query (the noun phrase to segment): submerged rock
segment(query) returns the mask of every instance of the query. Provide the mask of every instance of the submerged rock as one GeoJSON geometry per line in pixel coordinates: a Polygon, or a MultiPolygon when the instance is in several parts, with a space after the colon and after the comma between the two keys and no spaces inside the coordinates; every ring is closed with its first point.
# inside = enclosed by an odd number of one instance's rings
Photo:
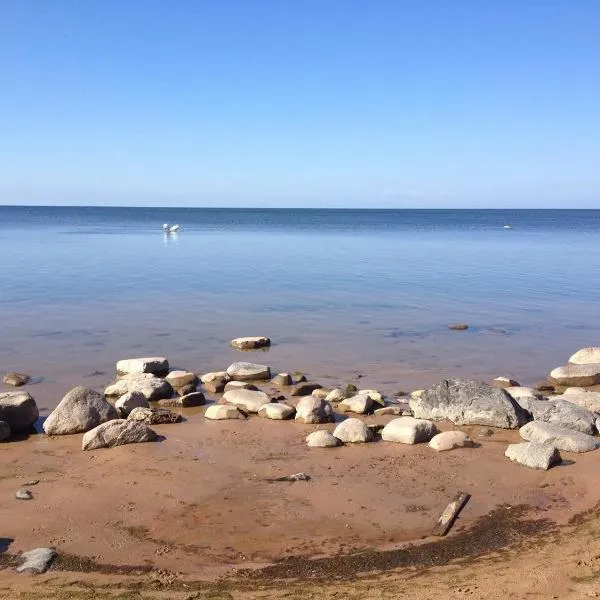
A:
{"type": "Polygon", "coordinates": [[[410,396],[409,403],[416,418],[439,420],[447,419],[457,425],[479,425],[511,429],[518,428],[527,421],[527,415],[508,393],[501,389],[494,388],[487,384],[469,379],[453,378],[448,380],[444,380],[424,391],[420,397],[410,396]]]}
{"type": "Polygon", "coordinates": [[[340,439],[332,435],[329,431],[324,430],[320,430],[310,433],[306,438],[306,442],[308,447],[333,447],[340,446],[342,443],[340,439]]]}
{"type": "Polygon", "coordinates": [[[231,340],[230,345],[235,348],[239,350],[249,350],[263,348],[271,346],[271,340],[267,337],[257,336],[252,337],[244,337],[238,338],[231,340]]]}
{"type": "Polygon", "coordinates": [[[50,414],[43,424],[43,429],[47,435],[65,435],[86,432],[105,422],[118,418],[118,413],[116,408],[106,400],[102,394],[92,389],[82,386],[78,386],[67,393],[55,409],[50,414]]]}
{"type": "Polygon", "coordinates": [[[561,462],[561,457],[558,450],[551,444],[540,444],[533,442],[517,443],[509,445],[505,452],[505,456],[512,461],[531,468],[545,470],[561,462]]]}
{"type": "Polygon", "coordinates": [[[461,431],[447,431],[445,432],[439,433],[432,438],[429,443],[429,447],[439,452],[452,450],[458,448],[473,447],[475,442],[465,433],[461,431]]]}
{"type": "Polygon", "coordinates": [[[137,407],[130,412],[127,418],[134,421],[140,421],[148,425],[168,424],[177,423],[182,421],[182,416],[178,414],[163,408],[151,408],[137,407]]]}
{"type": "Polygon", "coordinates": [[[15,387],[19,387],[27,384],[31,379],[29,375],[24,374],[16,372],[8,372],[3,378],[3,382],[8,385],[10,385],[15,387]]]}
{"type": "Polygon", "coordinates": [[[363,443],[371,441],[373,438],[373,432],[362,420],[355,418],[349,418],[338,425],[333,432],[333,436],[345,443],[363,443]]]}
{"type": "Polygon", "coordinates": [[[385,441],[398,442],[406,444],[416,444],[430,441],[432,437],[438,433],[438,429],[431,421],[409,417],[401,417],[388,422],[381,432],[381,438],[385,441]]]}
{"type": "Polygon", "coordinates": [[[600,446],[600,440],[590,435],[579,432],[556,424],[537,421],[533,421],[520,428],[519,432],[522,438],[528,441],[539,443],[550,443],[560,450],[579,453],[597,450],[600,446]]]}
{"type": "Polygon", "coordinates": [[[568,364],[557,368],[551,371],[549,378],[550,383],[556,385],[564,387],[578,386],[587,387],[600,384],[600,364],[596,363],[586,364],[568,364]]]}
{"type": "Polygon", "coordinates": [[[300,399],[296,406],[296,413],[295,420],[304,423],[321,423],[332,422],[334,418],[333,411],[331,405],[326,401],[309,396],[305,396],[300,399]]]}
{"type": "Polygon", "coordinates": [[[149,373],[161,377],[167,375],[169,371],[169,364],[167,359],[163,357],[145,357],[143,358],[124,359],[117,362],[116,366],[116,370],[119,375],[149,373]]]}
{"type": "Polygon", "coordinates": [[[17,572],[28,572],[38,574],[45,573],[50,567],[57,555],[56,551],[52,548],[38,548],[22,553],[18,558],[22,563],[16,568],[17,572]]]}
{"type": "Polygon", "coordinates": [[[39,416],[39,411],[35,401],[29,393],[22,391],[15,391],[13,392],[0,392],[0,421],[6,422],[10,428],[13,434],[26,431],[32,428],[39,416]]]}
{"type": "Polygon", "coordinates": [[[267,380],[271,378],[271,374],[269,366],[245,362],[237,362],[229,366],[227,370],[227,375],[232,379],[240,381],[267,380]]]}
{"type": "Polygon", "coordinates": [[[102,424],[84,434],[82,442],[82,450],[92,450],[100,448],[108,448],[133,443],[152,442],[157,440],[157,434],[144,423],[137,421],[121,419],[116,419],[102,424]]]}

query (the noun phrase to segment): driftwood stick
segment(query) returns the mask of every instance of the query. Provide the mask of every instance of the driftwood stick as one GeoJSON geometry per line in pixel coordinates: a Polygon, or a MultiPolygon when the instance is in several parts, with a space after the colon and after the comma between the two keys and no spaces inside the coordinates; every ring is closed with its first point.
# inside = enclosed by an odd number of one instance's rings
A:
{"type": "Polygon", "coordinates": [[[459,492],[453,500],[448,505],[442,513],[432,531],[432,535],[441,536],[445,536],[451,528],[459,514],[470,498],[470,494],[459,492]]]}

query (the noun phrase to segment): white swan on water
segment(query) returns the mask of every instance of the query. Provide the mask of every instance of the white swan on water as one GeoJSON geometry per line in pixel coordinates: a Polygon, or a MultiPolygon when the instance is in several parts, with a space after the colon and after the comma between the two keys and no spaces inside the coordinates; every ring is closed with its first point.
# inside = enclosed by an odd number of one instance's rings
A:
{"type": "Polygon", "coordinates": [[[163,224],[162,228],[165,233],[175,233],[179,231],[180,227],[178,224],[170,226],[168,223],[164,223],[166,224],[163,224]]]}

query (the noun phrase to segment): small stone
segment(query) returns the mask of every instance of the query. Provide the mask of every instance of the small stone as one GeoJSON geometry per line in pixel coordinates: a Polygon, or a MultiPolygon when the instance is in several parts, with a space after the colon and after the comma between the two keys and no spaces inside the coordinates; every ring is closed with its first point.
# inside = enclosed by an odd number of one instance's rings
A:
{"type": "Polygon", "coordinates": [[[33,499],[33,495],[29,490],[25,488],[20,488],[15,494],[15,498],[21,500],[29,500],[33,499]]]}
{"type": "Polygon", "coordinates": [[[144,358],[125,359],[117,362],[116,366],[116,370],[119,375],[150,373],[159,377],[165,376],[169,371],[169,364],[167,359],[163,357],[146,357],[144,358]]]}
{"type": "Polygon", "coordinates": [[[227,373],[231,379],[242,381],[263,380],[267,380],[271,378],[270,367],[263,365],[245,362],[238,362],[228,366],[227,373]]]}
{"type": "Polygon", "coordinates": [[[205,418],[212,420],[246,419],[245,415],[235,406],[231,405],[210,405],[205,412],[205,418]]]}
{"type": "Polygon", "coordinates": [[[250,350],[268,347],[272,346],[271,345],[271,341],[269,338],[260,336],[256,336],[252,337],[244,337],[238,338],[231,340],[230,345],[235,348],[239,350],[250,350]]]}
{"type": "Polygon", "coordinates": [[[345,443],[363,443],[371,441],[373,438],[373,433],[369,427],[361,420],[356,418],[349,418],[338,425],[333,432],[333,436],[345,443]]]}
{"type": "Polygon", "coordinates": [[[176,389],[185,386],[191,385],[195,387],[198,384],[199,380],[198,376],[192,372],[181,370],[175,370],[170,372],[169,372],[165,379],[172,387],[176,389]]]}
{"type": "Polygon", "coordinates": [[[182,421],[182,416],[178,414],[163,408],[151,408],[137,407],[130,412],[127,418],[134,421],[140,421],[148,425],[169,424],[177,423],[182,421]]]}
{"type": "Polygon", "coordinates": [[[460,323],[453,323],[455,324],[450,324],[448,325],[448,329],[458,331],[462,331],[467,330],[469,326],[468,324],[460,323]]]}
{"type": "Polygon", "coordinates": [[[401,417],[388,422],[381,432],[381,436],[384,441],[398,442],[408,444],[415,444],[430,441],[432,437],[438,433],[437,427],[430,421],[422,419],[416,419],[412,417],[401,417]]]}
{"type": "Polygon", "coordinates": [[[282,403],[274,403],[267,403],[260,407],[258,414],[261,417],[276,420],[284,420],[290,418],[295,413],[295,409],[292,407],[282,403]]]}
{"type": "Polygon", "coordinates": [[[439,452],[442,451],[447,451],[459,448],[473,447],[474,443],[470,437],[465,433],[461,431],[446,431],[436,435],[429,441],[429,447],[439,452]]]}
{"type": "Polygon", "coordinates": [[[297,384],[291,389],[290,394],[292,396],[306,396],[311,395],[313,391],[321,388],[322,386],[316,383],[301,382],[297,384]]]}
{"type": "Polygon", "coordinates": [[[16,372],[9,372],[4,376],[3,381],[5,384],[10,385],[15,387],[19,387],[27,384],[31,379],[29,375],[24,374],[16,372]]]}
{"type": "Polygon", "coordinates": [[[209,381],[203,382],[204,389],[209,393],[216,394],[224,392],[225,388],[228,383],[233,383],[228,376],[226,377],[217,377],[209,381]]]}
{"type": "Polygon", "coordinates": [[[184,396],[180,396],[159,400],[158,404],[161,406],[177,408],[185,408],[201,406],[205,404],[206,400],[204,394],[201,392],[193,392],[184,396]]]}
{"type": "Polygon", "coordinates": [[[115,403],[115,407],[123,418],[127,417],[135,408],[141,407],[144,408],[149,408],[149,404],[144,395],[138,392],[129,392],[119,398],[115,403]]]}
{"type": "Polygon", "coordinates": [[[49,568],[57,555],[56,551],[51,548],[37,548],[21,554],[18,558],[22,563],[16,568],[17,572],[29,572],[37,574],[45,573],[49,568]]]}
{"type": "Polygon", "coordinates": [[[338,403],[337,410],[342,413],[351,412],[359,414],[365,414],[371,411],[374,405],[374,403],[370,395],[360,393],[338,403]]]}
{"type": "Polygon", "coordinates": [[[524,442],[526,443],[513,444],[509,445],[505,452],[505,456],[512,461],[531,468],[545,470],[561,462],[561,457],[557,449],[551,444],[541,444],[533,442],[524,442]]]}
{"type": "Polygon", "coordinates": [[[306,438],[306,442],[308,447],[333,447],[340,446],[342,443],[340,439],[332,435],[329,431],[324,430],[320,430],[310,433],[306,438]]]}
{"type": "Polygon", "coordinates": [[[288,373],[279,373],[272,378],[272,383],[278,387],[284,387],[288,386],[292,384],[292,376],[288,373]]]}

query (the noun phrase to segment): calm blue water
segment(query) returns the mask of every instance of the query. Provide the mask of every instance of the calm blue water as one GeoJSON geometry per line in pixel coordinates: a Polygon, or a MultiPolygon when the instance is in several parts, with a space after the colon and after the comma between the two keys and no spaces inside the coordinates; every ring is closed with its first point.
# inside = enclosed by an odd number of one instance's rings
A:
{"type": "Polygon", "coordinates": [[[528,381],[538,378],[581,346],[600,345],[600,274],[600,211],[282,210],[0,207],[0,325],[0,369],[19,368],[45,374],[68,370],[79,375],[86,370],[108,366],[128,354],[164,354],[190,368],[210,370],[239,357],[225,344],[232,336],[269,334],[276,343],[268,356],[259,356],[281,370],[300,368],[323,374],[358,369],[380,381],[403,383],[412,371],[427,372],[434,380],[438,374],[512,374],[528,381]],[[447,331],[446,324],[458,321],[469,323],[473,327],[463,334],[447,331]],[[163,236],[162,223],[180,223],[178,236],[163,236]]]}

